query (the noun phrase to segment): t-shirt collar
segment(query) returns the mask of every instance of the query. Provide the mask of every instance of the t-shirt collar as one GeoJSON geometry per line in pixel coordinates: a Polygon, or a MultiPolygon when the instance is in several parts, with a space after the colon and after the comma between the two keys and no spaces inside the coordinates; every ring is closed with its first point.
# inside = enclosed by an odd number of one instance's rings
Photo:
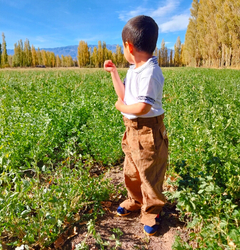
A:
{"type": "Polygon", "coordinates": [[[151,64],[158,64],[157,58],[158,57],[154,56],[150,58],[149,58],[147,62],[146,62],[142,65],[139,67],[135,69],[134,70],[135,66],[136,65],[131,65],[130,68],[133,69],[133,70],[135,73],[139,73],[146,68],[151,64]]]}

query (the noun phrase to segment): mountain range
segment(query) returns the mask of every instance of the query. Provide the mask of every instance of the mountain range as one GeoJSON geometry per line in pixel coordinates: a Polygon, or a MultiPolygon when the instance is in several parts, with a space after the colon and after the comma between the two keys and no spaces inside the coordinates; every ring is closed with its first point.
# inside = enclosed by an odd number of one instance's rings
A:
{"type": "MultiPolygon", "coordinates": [[[[58,54],[60,58],[62,56],[60,55],[66,56],[70,55],[73,59],[77,59],[78,45],[73,45],[71,46],[60,47],[52,48],[40,48],[40,50],[46,50],[44,51],[55,52],[53,53],[57,56],[58,54]]],[[[116,46],[118,45],[106,45],[107,49],[113,51],[111,52],[116,52],[116,46]]],[[[8,56],[9,55],[14,55],[14,50],[12,49],[7,49],[8,56]]],[[[92,52],[94,47],[99,47],[96,45],[88,45],[89,48],[91,48],[92,52]]]]}

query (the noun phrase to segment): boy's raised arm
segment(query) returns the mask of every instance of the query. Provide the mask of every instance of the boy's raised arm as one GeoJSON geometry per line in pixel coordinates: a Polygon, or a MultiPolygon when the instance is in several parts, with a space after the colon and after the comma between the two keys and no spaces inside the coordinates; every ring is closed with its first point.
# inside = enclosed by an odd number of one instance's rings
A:
{"type": "Polygon", "coordinates": [[[117,69],[115,65],[111,60],[108,60],[104,62],[104,68],[106,71],[111,73],[113,83],[115,90],[116,93],[121,100],[125,100],[124,99],[125,88],[124,85],[121,80],[117,71],[117,69]]]}

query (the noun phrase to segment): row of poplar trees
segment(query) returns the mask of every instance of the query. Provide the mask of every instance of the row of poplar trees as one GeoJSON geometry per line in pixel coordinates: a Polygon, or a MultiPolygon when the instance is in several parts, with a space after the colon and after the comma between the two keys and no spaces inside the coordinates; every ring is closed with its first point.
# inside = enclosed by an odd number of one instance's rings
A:
{"type": "MultiPolygon", "coordinates": [[[[83,41],[80,41],[78,46],[77,59],[74,59],[70,56],[57,56],[52,52],[47,51],[38,49],[36,50],[34,46],[30,46],[30,42],[27,38],[24,43],[20,40],[14,44],[14,55],[7,55],[6,43],[4,33],[2,35],[2,44],[3,50],[1,50],[1,42],[0,45],[0,59],[1,57],[0,66],[3,67],[33,67],[45,65],[43,66],[48,67],[72,67],[76,66],[83,67],[93,67],[98,68],[103,67],[104,62],[106,59],[110,59],[114,62],[117,67],[128,67],[129,65],[124,56],[122,51],[122,47],[118,45],[116,47],[116,52],[112,52],[111,50],[107,49],[106,43],[99,41],[98,46],[93,48],[89,47],[87,43],[83,41]]],[[[158,57],[158,61],[160,66],[164,67],[173,66],[182,66],[182,57],[181,50],[182,46],[179,36],[175,45],[175,51],[170,50],[170,54],[165,44],[164,38],[161,44],[161,49],[155,49],[154,55],[158,57]]]]}
{"type": "Polygon", "coordinates": [[[127,67],[128,63],[125,58],[122,52],[122,48],[118,45],[116,47],[116,52],[112,52],[111,50],[107,49],[106,43],[104,42],[99,41],[98,43],[98,47],[95,46],[93,49],[89,48],[87,43],[84,41],[80,41],[79,43],[77,56],[78,66],[81,67],[93,67],[98,68],[103,67],[104,61],[108,59],[112,60],[118,67],[127,67]]]}
{"type": "Polygon", "coordinates": [[[76,66],[76,62],[74,62],[71,56],[63,56],[63,54],[60,58],[57,54],[57,56],[52,52],[47,51],[38,49],[36,50],[34,46],[30,46],[29,40],[27,38],[24,43],[20,40],[19,39],[18,43],[14,44],[14,53],[13,57],[12,55],[7,56],[8,60],[5,66],[12,67],[34,67],[38,66],[53,67],[69,67],[76,66]]]}
{"type": "Polygon", "coordinates": [[[185,40],[183,55],[183,60],[185,64],[193,66],[220,67],[240,67],[240,0],[193,0],[191,11],[191,15],[187,29],[185,40]]]}

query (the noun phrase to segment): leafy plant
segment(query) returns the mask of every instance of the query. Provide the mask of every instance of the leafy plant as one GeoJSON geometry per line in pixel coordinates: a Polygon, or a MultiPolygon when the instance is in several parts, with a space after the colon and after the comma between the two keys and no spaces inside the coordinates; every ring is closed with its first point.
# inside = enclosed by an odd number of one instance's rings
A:
{"type": "Polygon", "coordinates": [[[191,231],[189,244],[185,243],[179,237],[174,245],[175,249],[190,249],[197,246],[198,249],[234,249],[240,246],[239,237],[239,189],[240,143],[240,130],[238,125],[240,121],[239,109],[240,105],[239,97],[240,79],[240,71],[233,71],[201,69],[180,69],[172,71],[163,71],[166,80],[165,87],[164,106],[166,110],[166,121],[169,135],[170,147],[169,173],[178,174],[177,182],[171,184],[177,186],[177,191],[165,193],[170,200],[177,200],[177,208],[181,212],[182,218],[188,221],[188,227],[191,231]]]}
{"type": "MultiPolygon", "coordinates": [[[[1,70],[0,81],[0,237],[5,241],[12,239],[12,246],[23,245],[46,247],[52,244],[59,234],[70,224],[75,222],[74,214],[79,213],[93,220],[90,229],[94,231],[94,220],[103,213],[101,209],[101,201],[105,200],[114,193],[108,182],[102,180],[102,175],[91,176],[88,170],[94,166],[112,166],[122,161],[121,140],[124,129],[121,115],[114,107],[116,97],[110,75],[101,70],[43,70],[30,70],[1,70]],[[92,214],[84,215],[88,209],[93,209],[92,214]]],[[[239,237],[240,233],[239,228],[240,215],[239,210],[240,122],[240,101],[239,97],[240,85],[240,73],[236,70],[226,70],[179,68],[177,69],[163,69],[165,80],[163,102],[165,113],[165,123],[170,141],[168,175],[175,178],[169,178],[169,183],[174,186],[173,191],[165,193],[169,200],[177,201],[177,207],[183,219],[188,222],[189,233],[189,241],[185,242],[178,237],[173,247],[177,249],[236,249],[240,247],[239,237]]],[[[95,237],[102,246],[107,242],[102,242],[95,230],[95,237]]],[[[114,236],[117,244],[119,232],[115,232],[114,236]]],[[[119,73],[123,79],[126,69],[119,73]]]]}
{"type": "Polygon", "coordinates": [[[116,244],[115,242],[115,248],[113,249],[116,249],[122,245],[120,241],[120,236],[124,235],[123,234],[123,233],[119,228],[116,228],[112,229],[112,230],[114,234],[111,234],[113,235],[109,238],[112,240],[115,240],[116,244]]]}
{"type": "Polygon", "coordinates": [[[112,106],[116,98],[109,76],[100,70],[90,74],[76,70],[64,71],[53,70],[39,71],[2,71],[0,78],[0,122],[1,126],[0,131],[0,237],[7,239],[16,239],[10,244],[15,245],[21,242],[31,245],[49,246],[66,227],[70,223],[74,223],[74,214],[86,210],[88,206],[93,208],[92,219],[103,213],[100,202],[108,198],[112,191],[107,181],[103,181],[101,176],[90,177],[89,170],[93,164],[115,164],[121,158],[120,137],[122,126],[121,117],[112,106]]]}

